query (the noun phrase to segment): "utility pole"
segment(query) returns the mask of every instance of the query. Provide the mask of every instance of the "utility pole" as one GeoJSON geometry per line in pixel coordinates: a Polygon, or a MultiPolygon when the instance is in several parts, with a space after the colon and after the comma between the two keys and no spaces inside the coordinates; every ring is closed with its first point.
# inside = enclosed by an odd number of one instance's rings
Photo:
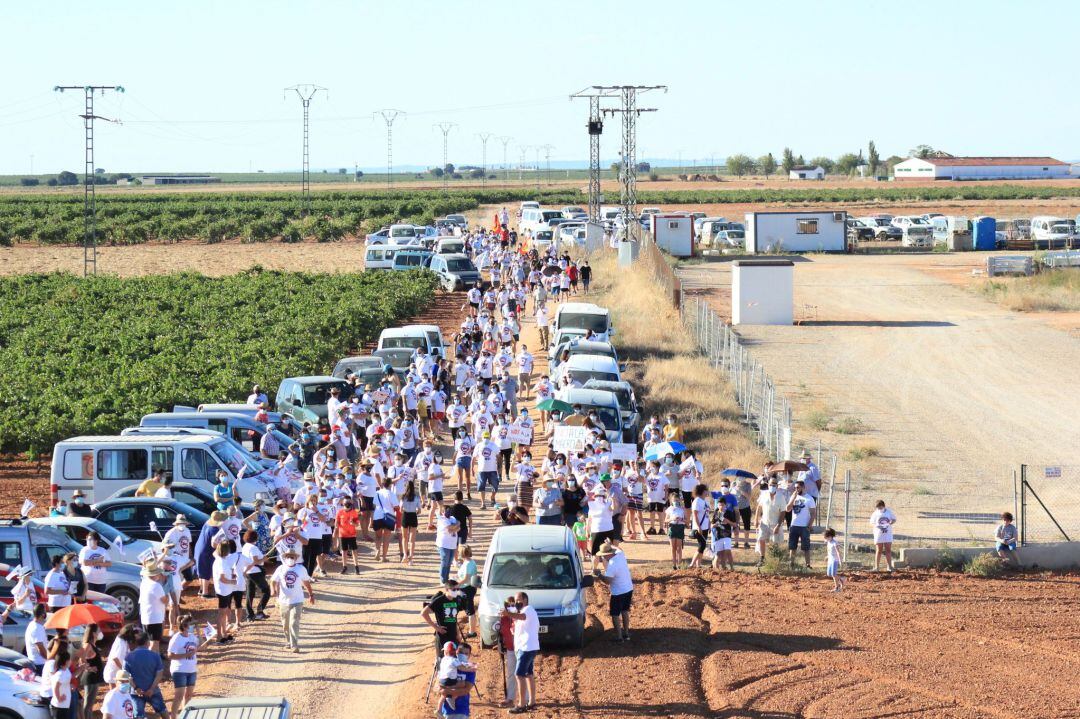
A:
{"type": "Polygon", "coordinates": [[[310,213],[310,176],[309,133],[309,109],[311,101],[316,94],[320,91],[328,92],[326,88],[312,84],[298,84],[284,89],[285,95],[292,89],[301,100],[303,108],[303,140],[302,163],[302,176],[301,180],[302,190],[303,213],[305,216],[310,213]]]}
{"type": "Polygon", "coordinates": [[[593,88],[587,88],[569,96],[571,100],[578,98],[586,98],[589,102],[589,112],[588,121],[586,126],[589,137],[589,144],[590,156],[588,184],[588,216],[590,220],[595,221],[599,220],[599,211],[601,194],[600,177],[600,139],[603,129],[603,124],[600,104],[603,97],[618,97],[618,92],[611,90],[600,90],[593,88]]]}
{"type": "Polygon", "coordinates": [[[509,172],[509,167],[507,159],[507,150],[508,144],[514,139],[510,136],[501,136],[497,139],[503,144],[503,161],[505,180],[508,184],[510,180],[509,172]]]}
{"type": "Polygon", "coordinates": [[[394,120],[399,116],[404,115],[404,112],[396,109],[383,109],[372,114],[374,115],[380,115],[386,123],[387,129],[387,189],[389,190],[392,186],[392,128],[394,120]]]}
{"type": "Polygon", "coordinates": [[[84,257],[84,276],[96,275],[97,248],[96,231],[96,200],[95,187],[96,181],[94,155],[94,120],[99,119],[119,124],[120,120],[97,116],[94,111],[94,92],[104,93],[110,90],[123,93],[125,89],[121,86],[87,86],[55,86],[54,91],[63,92],[67,90],[83,90],[85,97],[85,110],[81,116],[84,120],[84,135],[85,139],[84,162],[84,237],[83,241],[84,257]]]}
{"type": "Polygon", "coordinates": [[[443,133],[443,188],[444,192],[448,191],[448,186],[449,174],[446,170],[448,163],[448,136],[450,132],[456,125],[456,123],[444,121],[433,125],[433,128],[438,128],[443,133]]]}
{"type": "Polygon", "coordinates": [[[532,146],[521,146],[520,149],[519,174],[519,182],[523,181],[523,170],[526,162],[527,152],[532,146]]]}
{"type": "Polygon", "coordinates": [[[626,239],[631,239],[630,230],[632,223],[637,221],[636,206],[637,202],[636,191],[636,154],[637,142],[636,133],[638,116],[645,112],[654,112],[657,108],[638,108],[637,94],[655,90],[667,90],[666,86],[622,85],[618,86],[593,86],[596,91],[618,91],[622,106],[618,109],[602,109],[602,113],[607,114],[622,113],[622,146],[620,170],[620,178],[622,183],[621,200],[623,221],[626,229],[626,239]]]}
{"type": "Polygon", "coordinates": [[[531,148],[535,151],[535,165],[534,165],[536,180],[536,189],[538,193],[541,189],[540,164],[540,153],[543,147],[538,145],[531,148]]]}
{"type": "Polygon", "coordinates": [[[478,133],[477,136],[480,140],[482,144],[482,188],[486,187],[487,171],[487,161],[486,148],[488,140],[494,135],[491,133],[478,133]]]}
{"type": "Polygon", "coordinates": [[[544,151],[545,157],[545,184],[549,185],[551,184],[550,165],[550,154],[554,147],[553,145],[547,144],[540,147],[544,151]]]}

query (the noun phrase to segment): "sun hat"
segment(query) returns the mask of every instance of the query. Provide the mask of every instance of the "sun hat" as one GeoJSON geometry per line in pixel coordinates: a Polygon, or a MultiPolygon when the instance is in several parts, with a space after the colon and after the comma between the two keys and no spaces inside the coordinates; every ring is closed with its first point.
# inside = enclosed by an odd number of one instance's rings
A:
{"type": "Polygon", "coordinates": [[[141,576],[146,577],[160,576],[165,574],[165,572],[156,561],[152,560],[144,565],[141,572],[141,576]]]}
{"type": "Polygon", "coordinates": [[[173,526],[179,526],[183,525],[185,526],[190,524],[186,518],[184,514],[178,514],[174,520],[173,526]]]}
{"type": "Polygon", "coordinates": [[[806,449],[804,449],[799,457],[802,458],[808,459],[812,457],[811,453],[806,449]]]}
{"type": "Polygon", "coordinates": [[[114,683],[128,683],[132,681],[131,674],[127,670],[121,669],[115,672],[114,679],[114,683]]]}
{"type": "Polygon", "coordinates": [[[595,553],[595,556],[600,557],[607,556],[611,556],[615,554],[616,550],[609,539],[605,539],[598,549],[595,553]]]}
{"type": "Polygon", "coordinates": [[[84,492],[80,489],[77,489],[73,492],[72,497],[84,497],[86,496],[84,492]]]}
{"type": "Polygon", "coordinates": [[[212,527],[219,527],[228,519],[228,515],[226,512],[219,510],[215,510],[210,516],[206,523],[208,525],[212,527]]]}

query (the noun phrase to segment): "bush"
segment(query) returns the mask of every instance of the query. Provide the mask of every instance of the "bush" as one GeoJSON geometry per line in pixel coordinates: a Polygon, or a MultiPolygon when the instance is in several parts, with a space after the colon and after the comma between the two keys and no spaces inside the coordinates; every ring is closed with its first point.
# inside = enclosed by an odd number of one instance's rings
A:
{"type": "Polygon", "coordinates": [[[870,458],[880,456],[880,449],[877,445],[869,444],[863,444],[861,445],[856,445],[849,449],[845,456],[851,461],[861,461],[870,458]]]}
{"type": "Polygon", "coordinates": [[[648,179],[651,181],[658,181],[660,176],[657,172],[650,172],[648,175],[648,179]]]}
{"type": "Polygon", "coordinates": [[[942,571],[958,572],[964,568],[964,560],[963,556],[960,552],[944,543],[940,549],[932,564],[932,568],[942,571]]]}
{"type": "Polygon", "coordinates": [[[964,565],[964,572],[969,575],[984,578],[996,578],[1001,576],[1006,573],[1008,566],[1005,560],[991,553],[985,553],[976,556],[964,565]]]}
{"type": "Polygon", "coordinates": [[[33,177],[24,177],[20,179],[20,185],[24,187],[29,187],[38,186],[40,182],[39,178],[33,177]]]}
{"type": "Polygon", "coordinates": [[[800,563],[793,567],[790,562],[789,554],[782,544],[771,543],[767,546],[764,562],[758,569],[762,573],[787,576],[805,574],[807,571],[804,565],[800,563]]]}
{"type": "Polygon", "coordinates": [[[824,431],[828,429],[831,419],[830,413],[822,409],[817,409],[809,412],[805,417],[806,424],[813,429],[820,431],[824,431]]]}
{"type": "Polygon", "coordinates": [[[865,427],[860,419],[852,417],[846,417],[838,422],[833,429],[834,432],[845,435],[865,433],[865,427]]]}

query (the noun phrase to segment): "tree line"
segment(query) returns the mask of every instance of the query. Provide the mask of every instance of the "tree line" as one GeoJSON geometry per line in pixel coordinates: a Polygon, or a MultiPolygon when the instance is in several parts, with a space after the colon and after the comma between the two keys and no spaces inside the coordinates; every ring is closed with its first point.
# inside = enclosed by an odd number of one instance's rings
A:
{"type": "MultiPolygon", "coordinates": [[[[819,166],[828,174],[851,176],[858,174],[859,166],[866,166],[866,176],[875,177],[891,174],[894,166],[906,158],[895,155],[882,159],[873,141],[869,141],[865,156],[862,148],[855,152],[845,153],[834,159],[826,156],[812,157],[808,163],[802,154],[796,155],[790,147],[784,147],[779,163],[771,152],[754,159],[750,156],[742,153],[730,155],[726,160],[726,166],[729,174],[739,177],[756,174],[768,177],[780,171],[787,176],[795,167],[804,166],[814,167],[819,166]]],[[[937,153],[929,145],[920,145],[910,151],[909,156],[924,157],[937,153]]]]}

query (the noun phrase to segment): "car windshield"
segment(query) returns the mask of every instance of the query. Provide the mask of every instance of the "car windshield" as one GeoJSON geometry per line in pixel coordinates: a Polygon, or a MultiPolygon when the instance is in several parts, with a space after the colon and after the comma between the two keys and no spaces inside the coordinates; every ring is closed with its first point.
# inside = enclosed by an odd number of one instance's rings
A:
{"type": "Polygon", "coordinates": [[[96,521],[91,524],[91,529],[96,532],[106,540],[110,546],[116,543],[118,538],[125,544],[130,545],[134,540],[130,537],[109,525],[104,522],[96,521]]]}
{"type": "Polygon", "coordinates": [[[620,377],[616,374],[608,372],[570,369],[568,373],[572,378],[578,380],[583,384],[591,379],[596,379],[602,381],[619,381],[620,377]]]}
{"type": "Polygon", "coordinates": [[[562,213],[558,211],[543,211],[542,214],[543,220],[547,221],[553,219],[559,218],[560,220],[562,217],[562,213]]]}
{"type": "Polygon", "coordinates": [[[538,231],[535,236],[536,239],[541,240],[549,240],[552,238],[553,232],[549,230],[550,231],[538,231]]]}
{"type": "Polygon", "coordinates": [[[422,336],[408,336],[404,337],[388,337],[383,339],[381,343],[381,349],[415,349],[421,347],[426,347],[426,339],[422,336]]]}
{"type": "Polygon", "coordinates": [[[391,229],[390,234],[391,237],[416,237],[416,230],[412,227],[403,227],[401,228],[395,228],[391,229]]]}
{"type": "Polygon", "coordinates": [[[871,221],[877,226],[890,226],[890,222],[888,220],[879,218],[871,221]]]}
{"type": "Polygon", "coordinates": [[[326,405],[330,396],[330,391],[334,388],[338,388],[343,397],[347,395],[351,388],[346,382],[339,382],[337,383],[331,383],[310,385],[303,387],[304,395],[304,401],[306,406],[319,405],[326,405]]]}
{"type": "Polygon", "coordinates": [[[1051,228],[1051,233],[1058,234],[1066,234],[1072,232],[1072,228],[1071,224],[1067,223],[1060,223],[1054,224],[1051,228]]]}
{"type": "Polygon", "coordinates": [[[575,329],[590,330],[595,333],[602,334],[607,332],[608,328],[608,316],[605,314],[583,313],[567,313],[565,312],[559,315],[559,329],[568,328],[575,329]]]}
{"type": "Polygon", "coordinates": [[[572,340],[567,346],[570,352],[570,357],[579,354],[585,354],[611,357],[613,359],[617,358],[613,347],[609,345],[593,346],[588,346],[582,347],[579,342],[576,346],[572,340]]]}
{"type": "Polygon", "coordinates": [[[466,258],[459,258],[457,259],[453,259],[447,260],[447,269],[450,271],[461,272],[472,271],[476,271],[476,269],[471,261],[466,258]]]}
{"type": "Polygon", "coordinates": [[[232,472],[236,477],[242,468],[246,476],[253,476],[262,472],[261,467],[254,462],[249,454],[242,449],[227,442],[221,441],[211,445],[211,450],[232,472]]]}
{"type": "Polygon", "coordinates": [[[491,587],[508,587],[518,589],[573,589],[576,585],[573,563],[569,555],[562,553],[517,552],[495,554],[491,560],[491,568],[487,584],[491,587]]]}
{"type": "Polygon", "coordinates": [[[727,237],[730,239],[743,239],[745,236],[744,232],[740,231],[736,231],[732,230],[733,231],[728,231],[727,237]]]}

